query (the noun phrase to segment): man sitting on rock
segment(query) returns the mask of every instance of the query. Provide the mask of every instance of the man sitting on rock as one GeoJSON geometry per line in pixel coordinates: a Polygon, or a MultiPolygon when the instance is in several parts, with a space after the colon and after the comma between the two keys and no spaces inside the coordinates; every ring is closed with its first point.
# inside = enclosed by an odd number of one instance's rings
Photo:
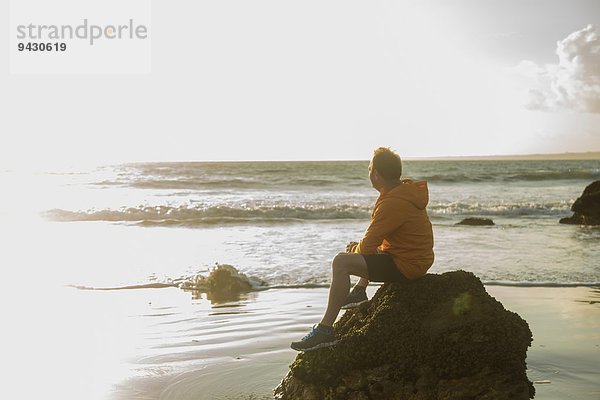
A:
{"type": "Polygon", "coordinates": [[[298,351],[308,351],[331,346],[336,343],[333,326],[341,308],[350,308],[367,301],[366,288],[369,282],[392,282],[413,280],[425,275],[434,261],[432,227],[426,211],[428,200],[428,190],[426,181],[401,180],[402,166],[400,157],[388,148],[376,148],[368,169],[371,184],[380,194],[375,204],[370,223],[360,243],[350,243],[346,248],[347,252],[337,254],[332,261],[332,280],[330,288],[327,309],[320,323],[313,328],[302,340],[292,343],[291,347],[298,351]],[[350,293],[350,275],[361,277],[350,293]]]}

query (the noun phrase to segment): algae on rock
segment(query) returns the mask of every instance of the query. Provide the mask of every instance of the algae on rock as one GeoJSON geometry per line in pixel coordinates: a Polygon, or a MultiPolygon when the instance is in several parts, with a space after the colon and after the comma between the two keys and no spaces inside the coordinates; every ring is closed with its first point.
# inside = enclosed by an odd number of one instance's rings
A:
{"type": "Polygon", "coordinates": [[[515,313],[505,310],[502,304],[489,295],[478,278],[469,272],[455,271],[439,275],[429,274],[414,282],[384,284],[370,301],[353,310],[347,311],[335,325],[338,344],[334,347],[299,354],[287,375],[275,391],[276,398],[284,400],[306,399],[506,399],[533,399],[534,389],[526,374],[526,352],[532,341],[532,335],[527,323],[515,313]]]}

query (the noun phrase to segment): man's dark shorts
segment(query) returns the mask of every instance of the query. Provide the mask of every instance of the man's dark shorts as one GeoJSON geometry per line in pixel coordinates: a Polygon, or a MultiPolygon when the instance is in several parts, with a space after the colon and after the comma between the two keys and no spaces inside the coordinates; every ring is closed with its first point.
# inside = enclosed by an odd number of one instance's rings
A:
{"type": "Polygon", "coordinates": [[[390,255],[381,253],[382,254],[375,254],[363,255],[367,265],[369,281],[376,282],[391,282],[408,281],[408,279],[399,271],[390,255]]]}

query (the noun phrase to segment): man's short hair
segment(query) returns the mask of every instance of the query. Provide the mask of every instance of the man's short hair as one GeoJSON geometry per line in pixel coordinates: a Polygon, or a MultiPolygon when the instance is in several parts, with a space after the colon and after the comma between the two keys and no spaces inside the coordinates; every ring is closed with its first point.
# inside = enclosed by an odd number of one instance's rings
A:
{"type": "Polygon", "coordinates": [[[388,180],[399,179],[402,174],[402,165],[400,156],[387,147],[379,147],[374,152],[372,160],[372,168],[376,170],[384,179],[388,180]]]}

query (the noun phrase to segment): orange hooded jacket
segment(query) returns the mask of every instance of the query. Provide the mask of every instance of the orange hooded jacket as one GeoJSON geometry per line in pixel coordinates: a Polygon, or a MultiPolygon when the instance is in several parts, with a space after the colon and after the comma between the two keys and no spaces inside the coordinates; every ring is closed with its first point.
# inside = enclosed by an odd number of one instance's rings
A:
{"type": "Polygon", "coordinates": [[[402,183],[390,191],[379,196],[372,212],[370,224],[361,240],[354,250],[355,253],[366,254],[386,253],[391,255],[399,271],[409,279],[416,279],[424,275],[434,262],[433,244],[434,245],[432,226],[426,211],[429,198],[427,182],[423,181],[402,180],[402,183]]]}

